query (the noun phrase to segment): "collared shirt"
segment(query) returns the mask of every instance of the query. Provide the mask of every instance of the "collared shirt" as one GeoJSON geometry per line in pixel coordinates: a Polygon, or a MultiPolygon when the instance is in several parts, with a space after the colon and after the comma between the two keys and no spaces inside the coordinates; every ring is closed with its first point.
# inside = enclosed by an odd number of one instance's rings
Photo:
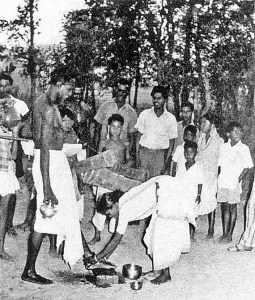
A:
{"type": "Polygon", "coordinates": [[[221,172],[218,178],[218,188],[226,188],[232,190],[236,189],[239,183],[238,179],[242,172],[246,168],[252,168],[253,164],[250,152],[248,146],[239,141],[236,145],[232,146],[230,140],[228,142],[223,144],[220,149],[218,164],[221,168],[221,172]]]}
{"type": "MultiPolygon", "coordinates": [[[[0,139],[0,172],[9,172],[10,152],[12,141],[3,139],[0,139]]],[[[11,132],[3,132],[0,128],[0,133],[1,135],[12,136],[11,132]]]]}
{"type": "Polygon", "coordinates": [[[173,139],[177,137],[177,124],[175,116],[169,112],[165,109],[163,113],[160,117],[157,117],[154,111],[154,106],[153,108],[142,111],[136,123],[135,127],[142,135],[139,144],[144,147],[151,149],[167,149],[169,146],[169,140],[173,139]]]}
{"type": "Polygon", "coordinates": [[[106,102],[101,105],[98,110],[94,118],[96,121],[102,125],[101,136],[101,140],[106,140],[108,132],[108,120],[112,115],[113,114],[119,114],[124,118],[124,122],[123,129],[121,135],[121,140],[127,140],[127,135],[128,133],[132,133],[136,131],[135,126],[137,119],[137,114],[135,110],[127,103],[125,103],[119,110],[116,102],[110,101],[112,102],[106,102]]]}

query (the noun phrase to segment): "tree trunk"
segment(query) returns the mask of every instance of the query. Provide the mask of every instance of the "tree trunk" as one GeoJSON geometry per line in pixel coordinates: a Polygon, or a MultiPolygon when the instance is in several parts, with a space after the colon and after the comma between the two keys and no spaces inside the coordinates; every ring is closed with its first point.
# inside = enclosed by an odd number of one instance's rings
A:
{"type": "Polygon", "coordinates": [[[136,109],[137,109],[137,105],[138,91],[139,84],[140,78],[140,74],[139,59],[138,60],[136,69],[135,84],[135,91],[133,104],[133,108],[136,109]]]}
{"type": "Polygon", "coordinates": [[[35,29],[34,18],[34,0],[29,0],[29,8],[30,28],[30,41],[29,50],[30,48],[29,54],[29,58],[28,58],[30,66],[30,70],[31,86],[31,100],[32,104],[33,104],[35,100],[36,84],[36,78],[35,69],[36,71],[35,64],[35,58],[34,39],[34,33],[35,29]]]}

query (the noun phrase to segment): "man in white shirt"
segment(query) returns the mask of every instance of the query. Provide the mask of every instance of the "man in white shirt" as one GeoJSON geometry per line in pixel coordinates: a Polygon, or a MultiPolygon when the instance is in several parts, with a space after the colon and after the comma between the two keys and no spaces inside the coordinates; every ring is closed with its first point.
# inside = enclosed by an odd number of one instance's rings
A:
{"type": "Polygon", "coordinates": [[[141,112],[135,126],[138,131],[136,152],[137,167],[140,167],[149,171],[149,176],[153,177],[166,172],[173,152],[175,140],[177,136],[177,124],[175,116],[166,110],[165,106],[167,99],[167,90],[162,86],[155,86],[152,91],[151,94],[153,102],[153,106],[151,109],[147,109],[141,112]]]}

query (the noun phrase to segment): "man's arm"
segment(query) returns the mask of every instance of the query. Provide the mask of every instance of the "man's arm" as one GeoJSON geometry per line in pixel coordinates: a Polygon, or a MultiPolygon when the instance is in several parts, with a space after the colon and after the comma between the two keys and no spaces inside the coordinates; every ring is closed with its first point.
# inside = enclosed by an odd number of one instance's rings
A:
{"type": "Polygon", "coordinates": [[[95,135],[94,140],[95,138],[95,145],[97,151],[99,148],[100,140],[102,125],[95,120],[94,119],[95,127],[95,135]]]}
{"type": "Polygon", "coordinates": [[[241,182],[244,177],[245,177],[249,170],[249,168],[244,168],[238,179],[239,182],[241,182]]]}
{"type": "Polygon", "coordinates": [[[139,168],[141,165],[139,153],[139,142],[141,138],[142,134],[142,133],[138,131],[137,133],[136,144],[136,168],[139,168]]]}
{"type": "Polygon", "coordinates": [[[122,234],[119,234],[116,230],[111,240],[110,241],[101,252],[96,255],[97,260],[102,260],[104,258],[108,259],[110,256],[115,250],[119,244],[123,236],[122,234]]]}
{"type": "Polygon", "coordinates": [[[173,153],[175,141],[175,138],[169,140],[169,148],[167,149],[167,153],[165,159],[163,170],[162,169],[161,174],[163,174],[168,170],[170,170],[171,158],[173,153]]]}
{"type": "Polygon", "coordinates": [[[52,109],[50,107],[45,113],[42,120],[41,129],[41,138],[40,142],[41,146],[40,150],[40,168],[42,176],[43,184],[44,200],[43,202],[48,205],[51,201],[52,204],[58,204],[58,201],[52,190],[50,183],[49,169],[50,159],[50,152],[49,154],[50,147],[49,142],[51,139],[53,128],[54,114],[52,109]]]}

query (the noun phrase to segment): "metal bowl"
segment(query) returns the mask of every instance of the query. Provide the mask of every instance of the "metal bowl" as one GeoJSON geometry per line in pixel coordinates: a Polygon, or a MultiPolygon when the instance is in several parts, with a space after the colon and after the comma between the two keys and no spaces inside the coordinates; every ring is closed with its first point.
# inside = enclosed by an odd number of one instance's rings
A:
{"type": "Polygon", "coordinates": [[[124,277],[125,277],[132,280],[136,280],[140,278],[142,274],[142,267],[138,265],[132,264],[125,264],[122,269],[122,273],[124,277]]]}
{"type": "Polygon", "coordinates": [[[140,290],[142,288],[143,284],[143,282],[141,281],[133,281],[135,282],[131,282],[130,285],[131,289],[134,290],[140,290]]]}

